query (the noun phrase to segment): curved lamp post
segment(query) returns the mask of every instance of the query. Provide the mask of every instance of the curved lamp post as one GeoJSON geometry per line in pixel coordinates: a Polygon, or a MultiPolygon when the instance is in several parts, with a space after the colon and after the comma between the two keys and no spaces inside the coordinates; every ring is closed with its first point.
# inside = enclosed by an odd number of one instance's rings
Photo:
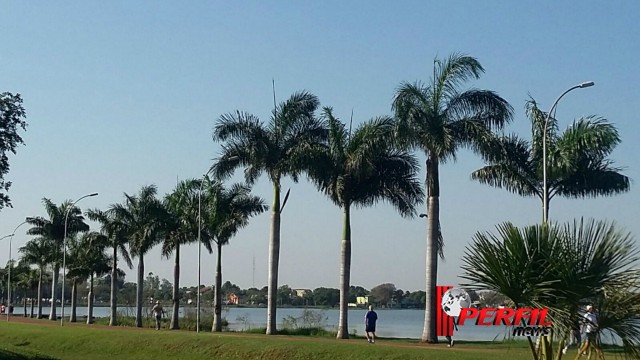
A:
{"type": "MultiPolygon", "coordinates": [[[[61,326],[63,326],[64,319],[65,293],[66,268],[66,248],[67,230],[67,226],[68,216],[71,209],[73,209],[76,203],[85,198],[90,197],[97,196],[99,193],[93,193],[91,194],[85,195],[79,198],[72,203],[67,209],[65,213],[64,231],[63,246],[63,272],[62,293],[61,297],[62,305],[61,303],[62,308],[61,313],[61,326]]],[[[55,299],[52,300],[55,301],[55,299]]]]}
{"type": "Polygon", "coordinates": [[[547,128],[550,117],[561,98],[572,90],[580,88],[585,88],[590,87],[594,85],[594,81],[589,81],[573,86],[562,93],[556,100],[547,114],[545,119],[543,133],[543,222],[547,223],[548,219],[548,203],[549,199],[547,179],[547,158],[546,154],[547,142],[546,138],[547,132],[547,128]]]}
{"type": "Polygon", "coordinates": [[[5,236],[5,237],[9,237],[9,257],[8,280],[8,301],[7,314],[7,321],[9,321],[10,317],[9,319],[10,312],[8,307],[11,306],[11,279],[12,257],[12,239],[19,227],[32,220],[34,219],[30,217],[27,217],[23,222],[18,225],[10,235],[5,236]]]}

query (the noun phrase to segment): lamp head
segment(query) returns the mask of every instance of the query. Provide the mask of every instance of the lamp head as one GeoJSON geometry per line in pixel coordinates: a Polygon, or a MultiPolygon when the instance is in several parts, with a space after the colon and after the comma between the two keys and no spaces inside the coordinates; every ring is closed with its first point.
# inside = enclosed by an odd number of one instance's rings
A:
{"type": "Polygon", "coordinates": [[[96,193],[93,193],[88,195],[89,197],[96,196],[98,195],[97,191],[96,193]]]}
{"type": "Polygon", "coordinates": [[[422,213],[418,215],[420,216],[418,217],[422,218],[426,218],[429,216],[426,214],[422,213]]]}
{"type": "Polygon", "coordinates": [[[25,220],[27,222],[31,222],[35,220],[35,218],[33,217],[26,217],[25,220]]]}
{"type": "Polygon", "coordinates": [[[584,82],[579,85],[580,88],[585,88],[589,87],[594,86],[595,83],[592,81],[587,81],[589,82],[584,82]]]}

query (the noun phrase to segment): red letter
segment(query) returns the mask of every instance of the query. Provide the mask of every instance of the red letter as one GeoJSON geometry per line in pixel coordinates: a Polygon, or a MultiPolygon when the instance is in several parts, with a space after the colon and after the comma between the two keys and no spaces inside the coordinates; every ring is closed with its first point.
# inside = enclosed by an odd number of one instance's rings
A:
{"type": "Polygon", "coordinates": [[[553,324],[550,322],[546,321],[546,317],[548,313],[548,309],[538,309],[539,313],[538,318],[537,325],[545,327],[551,326],[553,324]]]}
{"type": "Polygon", "coordinates": [[[473,318],[477,316],[478,310],[474,308],[462,308],[458,318],[458,325],[460,325],[460,326],[464,325],[464,321],[467,319],[473,318]]]}
{"type": "Polygon", "coordinates": [[[496,310],[496,316],[493,325],[505,325],[510,326],[514,324],[511,322],[511,318],[514,316],[515,312],[516,311],[510,308],[502,308],[496,310]]]}
{"type": "Polygon", "coordinates": [[[496,309],[494,308],[484,308],[480,310],[480,313],[477,320],[476,321],[476,325],[485,326],[491,325],[492,323],[491,319],[490,318],[493,316],[496,309]],[[489,322],[485,321],[488,317],[489,318],[489,322]]]}
{"type": "Polygon", "coordinates": [[[520,308],[516,310],[513,322],[513,324],[518,325],[524,325],[521,323],[524,318],[529,319],[530,319],[531,309],[529,308],[520,308]]]}

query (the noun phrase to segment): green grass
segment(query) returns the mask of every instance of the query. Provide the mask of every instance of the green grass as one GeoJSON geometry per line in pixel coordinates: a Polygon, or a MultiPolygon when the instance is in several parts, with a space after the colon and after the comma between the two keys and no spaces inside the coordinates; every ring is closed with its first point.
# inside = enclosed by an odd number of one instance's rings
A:
{"type": "Polygon", "coordinates": [[[322,337],[288,336],[283,335],[271,336],[237,333],[196,333],[188,331],[159,331],[143,329],[113,328],[97,325],[90,326],[80,325],[62,327],[43,321],[42,325],[0,321],[0,359],[14,360],[75,359],[186,359],[261,359],[265,360],[288,359],[351,359],[355,360],[376,359],[396,359],[400,360],[425,359],[441,360],[456,359],[464,360],[497,358],[518,360],[530,358],[525,342],[486,343],[457,343],[455,348],[447,348],[444,344],[432,345],[419,344],[417,340],[397,339],[380,339],[374,344],[368,344],[364,339],[340,340],[322,337]]]}

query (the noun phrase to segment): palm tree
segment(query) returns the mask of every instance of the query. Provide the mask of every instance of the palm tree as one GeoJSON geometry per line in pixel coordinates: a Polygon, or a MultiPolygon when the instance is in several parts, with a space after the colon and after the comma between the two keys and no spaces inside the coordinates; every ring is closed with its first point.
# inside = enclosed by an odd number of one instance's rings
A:
{"type": "Polygon", "coordinates": [[[100,232],[106,236],[112,251],[110,258],[112,262],[111,266],[110,311],[110,317],[109,326],[117,326],[117,281],[120,271],[118,267],[118,253],[121,256],[130,270],[133,266],[127,247],[128,239],[126,235],[126,229],[123,224],[117,221],[113,212],[96,209],[89,209],[86,214],[89,219],[93,221],[97,221],[100,225],[100,232]]]}
{"type": "Polygon", "coordinates": [[[125,203],[112,205],[108,211],[112,213],[117,222],[121,224],[129,240],[131,255],[138,258],[138,267],[136,301],[136,327],[142,327],[142,312],[144,273],[144,255],[154,246],[159,242],[166,216],[166,211],[156,196],[157,190],[156,185],[148,185],[141,188],[137,195],[129,195],[125,193],[125,203]]]}
{"type": "MultiPolygon", "coordinates": [[[[594,116],[579,118],[561,134],[558,134],[557,120],[551,117],[547,129],[547,178],[549,201],[556,195],[571,198],[580,198],[612,195],[630,191],[630,178],[620,173],[621,168],[615,167],[608,157],[621,140],[616,128],[605,120],[594,116]]],[[[532,140],[528,141],[513,135],[505,136],[498,138],[492,150],[487,153],[488,165],[472,173],[472,178],[482,183],[507,190],[522,196],[537,196],[544,204],[542,168],[543,164],[542,151],[542,140],[545,120],[547,115],[539,109],[534,99],[527,101],[526,110],[532,126],[532,140]]]]}
{"type": "Polygon", "coordinates": [[[173,308],[170,329],[179,329],[179,317],[180,295],[179,289],[180,267],[180,245],[186,244],[197,241],[198,191],[200,184],[198,180],[191,179],[179,182],[171,194],[167,195],[164,200],[164,205],[169,214],[167,221],[165,235],[165,240],[162,246],[162,255],[168,257],[175,252],[173,292],[173,308]]]}
{"type": "Polygon", "coordinates": [[[30,265],[36,265],[38,268],[37,295],[38,306],[37,313],[37,318],[42,319],[42,285],[47,265],[52,263],[53,259],[52,255],[54,255],[54,249],[51,242],[45,238],[40,237],[28,241],[24,246],[19,249],[19,251],[22,255],[20,261],[30,265]]]}
{"type": "Polygon", "coordinates": [[[350,284],[351,256],[351,208],[371,206],[380,201],[389,201],[404,216],[410,217],[416,214],[415,206],[423,201],[424,195],[416,175],[419,166],[414,156],[402,150],[397,150],[389,139],[393,138],[394,120],[388,117],[378,117],[360,125],[352,135],[342,122],[333,116],[331,108],[324,108],[324,116],[328,119],[329,131],[328,145],[322,151],[314,156],[313,168],[310,172],[310,176],[318,186],[343,212],[343,231],[341,251],[340,292],[340,317],[337,335],[339,339],[349,338],[347,314],[350,284]]]}
{"type": "MultiPolygon", "coordinates": [[[[19,262],[17,266],[13,269],[12,273],[15,272],[15,277],[17,281],[15,282],[15,286],[19,289],[23,290],[23,294],[22,298],[23,302],[23,314],[26,319],[27,316],[27,302],[28,298],[31,298],[31,317],[33,317],[34,309],[34,305],[33,301],[34,293],[38,285],[38,272],[30,268],[29,264],[23,262],[19,262]]],[[[12,294],[14,293],[12,290],[12,294]]]]}
{"type": "Polygon", "coordinates": [[[49,218],[39,217],[27,218],[27,223],[33,226],[27,232],[27,234],[39,236],[46,239],[52,243],[53,249],[53,253],[57,255],[52,260],[53,268],[51,292],[51,309],[49,317],[50,320],[56,320],[56,289],[62,257],[62,250],[64,241],[65,217],[68,213],[67,220],[67,236],[71,237],[80,232],[88,231],[89,227],[84,221],[81,210],[76,206],[71,207],[73,203],[70,199],[58,206],[49,199],[43,197],[42,201],[49,218]]]}
{"type": "Polygon", "coordinates": [[[439,165],[455,159],[460,148],[469,148],[477,152],[481,151],[491,137],[491,128],[502,128],[512,117],[512,109],[507,102],[492,91],[473,89],[462,91],[459,88],[462,83],[471,79],[478,79],[484,70],[480,63],[473,57],[458,54],[454,54],[444,60],[434,60],[434,73],[430,84],[414,83],[402,83],[396,91],[393,105],[398,121],[398,131],[409,146],[421,149],[426,155],[427,231],[426,258],[426,294],[425,317],[422,341],[437,343],[435,315],[436,300],[438,239],[442,236],[440,230],[439,185],[439,165]]]}
{"type": "Polygon", "coordinates": [[[580,308],[588,304],[594,304],[599,311],[598,347],[602,337],[609,332],[620,338],[626,353],[637,357],[640,353],[640,337],[639,306],[640,271],[632,266],[638,261],[640,253],[633,238],[613,224],[602,221],[584,221],[580,220],[561,226],[552,223],[518,228],[508,222],[497,227],[497,234],[477,233],[465,252],[462,277],[470,282],[467,286],[500,292],[508,298],[518,307],[548,308],[558,345],[554,356],[550,342],[543,342],[542,352],[538,353],[530,340],[530,348],[534,359],[561,359],[563,346],[580,308]]]}
{"type": "Polygon", "coordinates": [[[221,318],[222,302],[221,292],[222,284],[222,272],[221,261],[222,246],[227,245],[232,237],[242,228],[248,225],[250,217],[257,215],[268,210],[265,200],[257,196],[251,195],[251,189],[248,185],[240,184],[235,184],[226,190],[221,182],[212,182],[206,177],[204,192],[204,209],[203,215],[206,237],[213,240],[217,247],[217,258],[214,301],[215,305],[214,316],[212,331],[217,332],[223,331],[221,318]]]}
{"type": "Polygon", "coordinates": [[[224,142],[221,154],[211,169],[217,178],[222,179],[232,175],[237,168],[244,168],[246,182],[251,186],[264,171],[267,175],[274,189],[269,246],[267,327],[266,334],[276,334],[276,313],[280,236],[281,213],[287,198],[281,203],[281,183],[284,177],[289,176],[296,182],[305,166],[309,164],[309,149],[326,138],[327,132],[324,122],[317,119],[314,114],[319,105],[317,97],[307,92],[296,92],[286,101],[278,105],[274,110],[269,123],[265,125],[254,115],[239,111],[221,116],[214,129],[213,136],[214,140],[224,142]]]}
{"type": "Polygon", "coordinates": [[[76,322],[77,287],[78,283],[89,279],[89,291],[87,297],[87,324],[93,323],[93,296],[94,280],[95,276],[101,276],[109,272],[111,260],[105,253],[106,248],[109,244],[108,237],[96,231],[84,233],[69,241],[70,262],[69,273],[68,277],[72,278],[72,309],[69,322],[76,322]]]}

